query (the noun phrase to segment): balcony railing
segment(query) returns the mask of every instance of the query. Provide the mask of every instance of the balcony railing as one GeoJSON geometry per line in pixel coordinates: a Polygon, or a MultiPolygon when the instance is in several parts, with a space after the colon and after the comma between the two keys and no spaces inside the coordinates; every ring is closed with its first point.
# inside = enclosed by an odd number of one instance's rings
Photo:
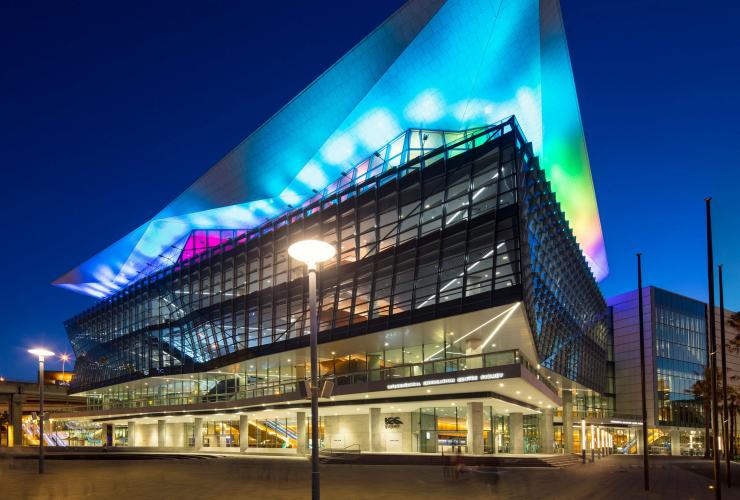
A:
{"type": "Polygon", "coordinates": [[[535,365],[531,363],[517,350],[504,351],[436,360],[400,365],[372,370],[343,374],[334,375],[337,385],[349,385],[361,383],[380,381],[391,381],[398,379],[420,376],[450,373],[476,369],[519,364],[532,373],[535,377],[556,394],[558,389],[540,375],[535,365]]]}
{"type": "MultiPolygon", "coordinates": [[[[468,370],[511,365],[520,365],[529,371],[544,385],[557,394],[557,388],[541,376],[535,365],[528,360],[517,350],[504,351],[441,359],[433,359],[417,363],[411,363],[348,373],[327,374],[324,378],[333,379],[338,386],[343,386],[382,381],[392,381],[411,377],[462,372],[468,370]]],[[[257,386],[253,384],[235,387],[235,390],[216,393],[206,392],[155,394],[144,395],[134,398],[120,399],[113,396],[89,397],[87,406],[80,408],[80,411],[91,411],[150,407],[159,406],[184,406],[196,404],[255,399],[298,392],[298,381],[292,381],[276,384],[257,386]]]]}

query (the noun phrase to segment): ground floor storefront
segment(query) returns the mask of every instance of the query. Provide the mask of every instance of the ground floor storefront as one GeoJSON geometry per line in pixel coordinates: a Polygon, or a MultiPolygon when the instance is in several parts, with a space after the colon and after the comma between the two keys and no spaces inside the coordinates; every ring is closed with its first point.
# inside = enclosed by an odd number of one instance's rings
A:
{"type": "MultiPolygon", "coordinates": [[[[541,387],[518,378],[430,385],[407,387],[405,383],[379,393],[343,394],[322,399],[319,415],[319,445],[322,450],[378,453],[497,454],[575,453],[636,455],[644,452],[641,421],[605,415],[579,417],[567,396],[556,400],[541,387]],[[523,401],[485,390],[491,386],[512,389],[523,401]]],[[[74,447],[158,448],[241,453],[304,454],[310,451],[311,433],[310,404],[304,399],[278,404],[254,404],[241,408],[226,408],[209,404],[190,411],[181,407],[114,411],[107,414],[65,415],[49,418],[45,426],[46,446],[74,447]]],[[[651,455],[698,456],[704,454],[705,429],[649,427],[648,432],[648,450],[651,455]]],[[[38,445],[38,418],[32,414],[23,417],[23,445],[38,445]]]]}
{"type": "MultiPolygon", "coordinates": [[[[322,449],[396,453],[455,453],[478,454],[513,453],[552,453],[554,442],[553,410],[538,411],[519,407],[520,411],[502,410],[487,397],[476,400],[451,401],[447,399],[427,402],[400,402],[375,406],[371,403],[325,407],[321,409],[319,423],[319,444],[322,449]]],[[[263,451],[305,453],[310,449],[311,431],[309,408],[268,408],[258,411],[193,415],[150,415],[124,419],[55,419],[50,422],[47,432],[54,443],[63,446],[97,446],[181,448],[251,452],[263,451]]]]}

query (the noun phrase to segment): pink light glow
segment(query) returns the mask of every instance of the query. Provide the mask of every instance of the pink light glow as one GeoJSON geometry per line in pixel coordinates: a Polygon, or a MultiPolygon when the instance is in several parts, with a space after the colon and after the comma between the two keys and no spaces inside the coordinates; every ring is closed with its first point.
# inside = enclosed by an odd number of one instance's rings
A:
{"type": "Polygon", "coordinates": [[[247,233],[247,230],[194,230],[190,235],[184,246],[178,261],[183,262],[191,259],[199,255],[212,248],[218,247],[229,240],[233,240],[247,233]]]}

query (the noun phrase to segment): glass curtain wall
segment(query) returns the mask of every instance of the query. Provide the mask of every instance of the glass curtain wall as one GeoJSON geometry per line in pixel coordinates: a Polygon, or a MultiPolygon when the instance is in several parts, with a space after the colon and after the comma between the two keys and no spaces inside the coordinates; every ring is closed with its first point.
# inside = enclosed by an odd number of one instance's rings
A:
{"type": "MultiPolygon", "coordinates": [[[[244,400],[272,395],[276,396],[296,392],[296,374],[311,373],[309,364],[277,365],[273,366],[258,359],[246,365],[244,371],[236,373],[204,373],[169,379],[152,379],[142,384],[120,384],[99,392],[92,391],[86,395],[88,410],[171,405],[184,405],[233,400],[244,400]]],[[[451,373],[465,370],[518,364],[528,370],[545,385],[555,392],[556,388],[548,381],[541,377],[535,366],[517,350],[493,351],[493,345],[486,346],[481,354],[461,357],[449,340],[443,343],[393,349],[372,353],[359,353],[320,359],[320,377],[333,378],[337,385],[349,385],[382,380],[391,381],[395,379],[424,375],[451,373]]]]}
{"type": "MultiPolygon", "coordinates": [[[[78,420],[60,420],[52,419],[45,426],[45,444],[48,446],[103,446],[105,438],[103,427],[101,423],[78,420]]],[[[39,440],[38,427],[38,422],[30,418],[23,417],[23,445],[38,445],[39,440]]]]}
{"type": "Polygon", "coordinates": [[[279,419],[249,420],[249,446],[259,448],[297,448],[297,423],[295,418],[281,418],[279,419]]]}
{"type": "Polygon", "coordinates": [[[202,425],[202,447],[239,447],[240,438],[239,419],[234,420],[204,421],[202,425]]]}
{"type": "Polygon", "coordinates": [[[658,425],[689,427],[702,427],[704,423],[703,400],[694,394],[693,387],[698,382],[704,380],[704,369],[707,363],[705,307],[703,303],[683,297],[656,288],[653,289],[655,304],[655,340],[656,372],[656,397],[658,408],[658,425]]]}
{"type": "MultiPolygon", "coordinates": [[[[437,153],[413,158],[406,164],[339,191],[307,207],[277,217],[265,225],[139,281],[65,324],[77,355],[77,390],[122,380],[195,371],[222,365],[248,349],[263,350],[272,344],[307,335],[305,266],[287,257],[289,242],[305,238],[319,238],[338,247],[336,260],[323,265],[320,287],[320,330],[327,333],[339,329],[357,334],[389,328],[392,313],[394,321],[413,321],[459,313],[466,307],[491,307],[499,290],[504,304],[518,294],[507,290],[521,284],[517,208],[517,172],[524,160],[519,149],[523,143],[513,121],[477,135],[452,134],[437,153]]],[[[427,135],[417,131],[419,142],[427,135]]]]}
{"type": "Polygon", "coordinates": [[[538,453],[542,450],[542,445],[540,429],[540,416],[535,414],[536,415],[523,415],[523,422],[524,444],[524,453],[538,453]]]}
{"type": "MultiPolygon", "coordinates": [[[[147,276],[65,323],[77,358],[74,392],[142,379],[209,371],[278,351],[306,347],[308,330],[305,265],[288,258],[288,244],[303,238],[322,239],[339,249],[334,260],[323,265],[319,286],[319,325],[322,341],[338,340],[523,300],[542,365],[602,393],[606,386],[606,308],[590,270],[532,150],[512,117],[505,122],[475,131],[449,133],[414,130],[368,159],[362,174],[356,169],[333,189],[319,195],[306,206],[284,213],[213,248],[200,244],[201,252],[147,276]]],[[[234,391],[226,373],[224,382],[198,391],[200,396],[218,400],[220,394],[234,391]]]]}
{"type": "MultiPolygon", "coordinates": [[[[437,407],[421,408],[417,411],[412,413],[412,431],[417,442],[415,448],[421,453],[431,453],[454,454],[459,451],[467,453],[467,408],[463,406],[452,406],[446,407],[437,407]]],[[[484,442],[484,453],[493,453],[494,447],[494,430],[498,435],[498,446],[499,452],[508,452],[508,417],[494,415],[491,407],[487,405],[484,409],[483,438],[484,442]]]]}

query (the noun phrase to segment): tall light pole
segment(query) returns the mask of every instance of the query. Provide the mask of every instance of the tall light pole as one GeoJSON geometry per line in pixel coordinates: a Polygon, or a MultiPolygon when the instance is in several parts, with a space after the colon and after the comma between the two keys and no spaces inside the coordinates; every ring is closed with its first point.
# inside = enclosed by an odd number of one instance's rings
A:
{"type": "Polygon", "coordinates": [[[312,482],[312,500],[320,500],[319,451],[318,437],[319,433],[318,394],[319,389],[317,340],[318,332],[317,289],[317,265],[330,259],[336,254],[336,249],[328,243],[318,240],[304,240],[292,244],[288,250],[289,255],[293,258],[306,264],[308,271],[309,293],[310,325],[311,393],[311,406],[312,482]]]}
{"type": "Polygon", "coordinates": [[[44,348],[35,348],[28,350],[28,352],[38,357],[39,366],[38,371],[39,399],[39,457],[38,466],[39,474],[44,473],[44,358],[49,357],[54,355],[54,353],[44,348]]]}
{"type": "Polygon", "coordinates": [[[712,404],[711,408],[712,430],[713,465],[713,474],[715,493],[715,498],[721,499],[720,469],[719,462],[719,436],[718,415],[717,360],[716,331],[715,321],[714,274],[713,248],[711,218],[711,198],[706,198],[706,221],[708,285],[709,307],[708,314],[710,350],[711,386],[711,390],[712,404]]]}
{"type": "Polygon", "coordinates": [[[645,359],[644,323],[642,279],[641,253],[637,253],[638,289],[638,304],[639,326],[641,389],[642,417],[643,466],[644,470],[644,490],[649,491],[649,467],[648,458],[649,450],[648,441],[647,418],[645,359]]]}

